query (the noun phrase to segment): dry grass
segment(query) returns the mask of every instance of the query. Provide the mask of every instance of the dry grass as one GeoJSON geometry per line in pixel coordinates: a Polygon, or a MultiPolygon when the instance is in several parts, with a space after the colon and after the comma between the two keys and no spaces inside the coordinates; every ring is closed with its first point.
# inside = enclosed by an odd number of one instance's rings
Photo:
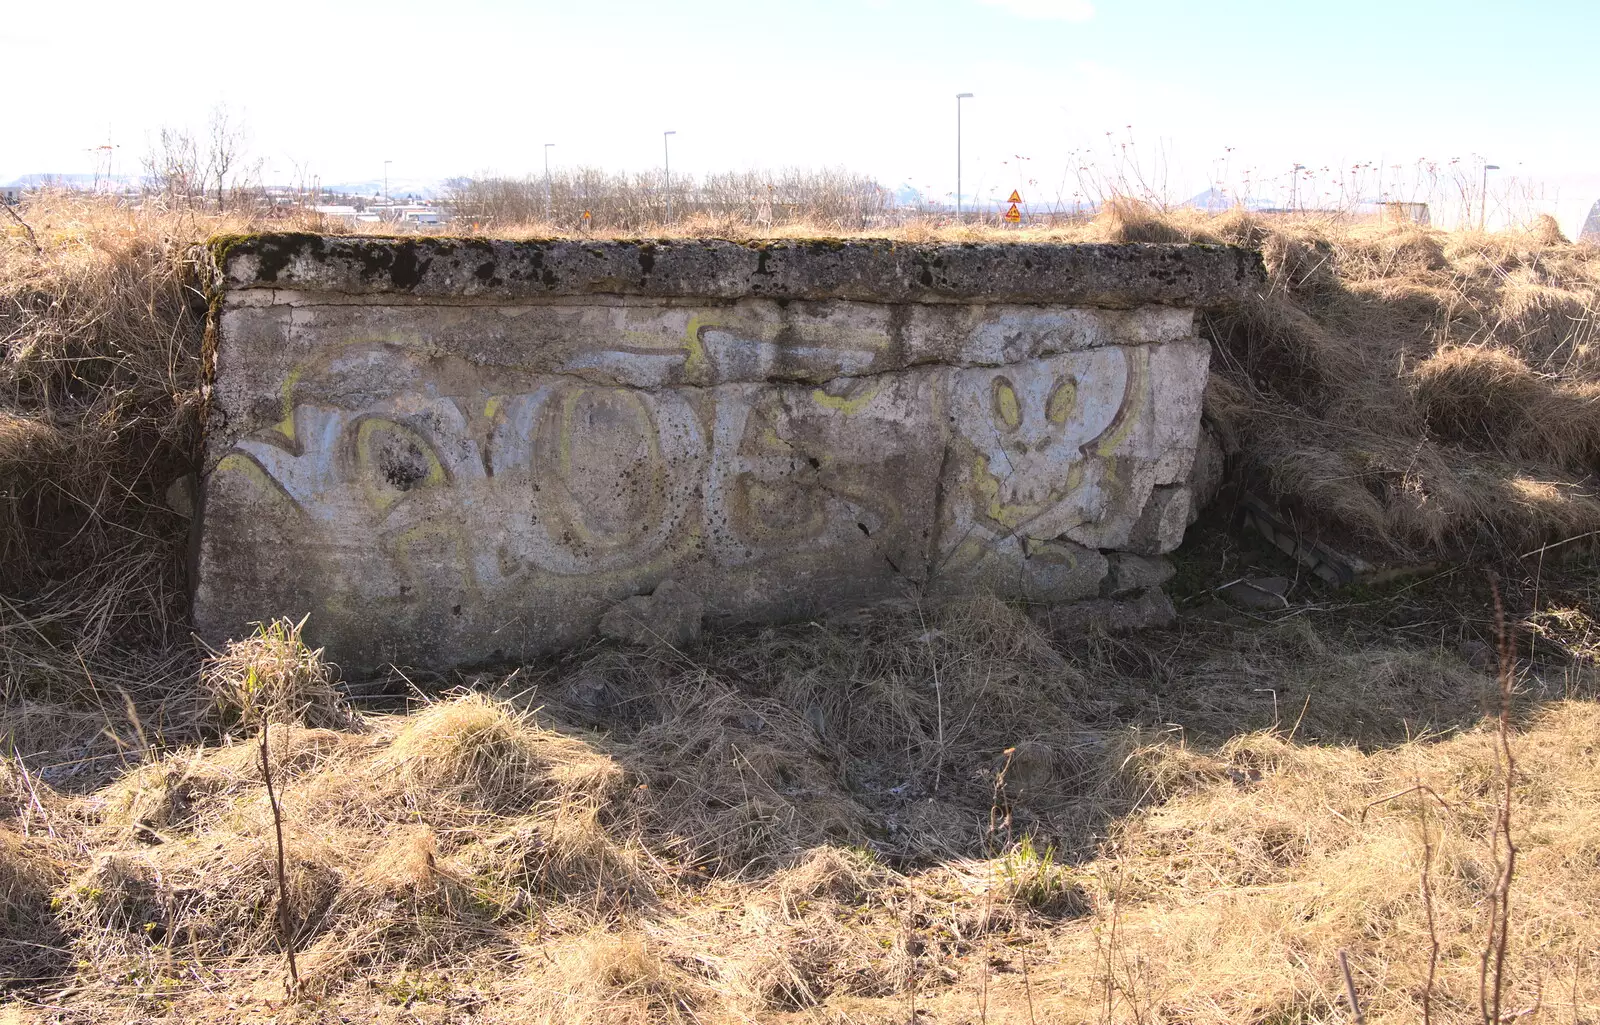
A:
{"type": "MultiPolygon", "coordinates": [[[[1044,642],[1018,611],[986,604],[926,614],[926,629],[955,639],[885,644],[869,665],[845,655],[922,625],[916,610],[882,610],[853,626],[802,626],[734,639],[680,666],[601,655],[616,687],[627,669],[660,685],[647,703],[619,691],[578,725],[565,698],[592,692],[592,657],[507,679],[499,697],[471,691],[401,715],[365,715],[357,732],[274,726],[270,758],[286,821],[289,879],[308,1014],[473,1016],[476,1021],[773,1021],[806,1010],[858,1020],[902,1020],[912,1002],[944,1021],[1035,1020],[1270,1022],[1332,1018],[1339,998],[1338,950],[1350,953],[1369,1020],[1416,1020],[1429,940],[1418,884],[1426,828],[1441,962],[1431,1010],[1436,1021],[1473,1021],[1499,771],[1491,725],[1473,725],[1492,682],[1448,655],[1335,641],[1297,620],[1274,632],[1150,637],[1178,677],[1156,682],[1128,669],[1126,649],[1104,642],[1045,659],[1015,653],[1044,642]],[[869,692],[905,688],[862,729],[818,730],[809,711],[823,691],[869,692]],[[941,706],[948,717],[942,782],[912,739],[941,706]],[[1014,687],[993,719],[965,734],[948,727],[1014,687]],[[1449,811],[1409,798],[1373,803],[1421,781],[1439,793],[1449,811]],[[682,686],[702,705],[698,722],[662,697],[682,686]],[[847,808],[848,835],[832,835],[822,807],[847,808]],[[1007,682],[985,698],[983,666],[1007,682]],[[1269,700],[1245,685],[1269,681],[1280,691],[1269,700]],[[929,658],[947,689],[936,702],[929,658]],[[1294,717],[1272,726],[1274,703],[1294,717]]],[[[74,1005],[93,1017],[220,1017],[280,1001],[270,816],[252,743],[176,750],[81,798],[41,789],[53,836],[22,837],[20,814],[0,822],[0,878],[12,893],[9,941],[61,951],[40,973],[70,976],[74,1005]]],[[[1513,897],[1511,1003],[1594,1011],[1585,961],[1600,935],[1583,910],[1599,898],[1600,778],[1593,755],[1600,705],[1556,698],[1530,706],[1514,739],[1522,773],[1513,815],[1521,856],[1513,897]]],[[[1526,678],[1524,701],[1550,694],[1550,683],[1526,678]]]]}
{"type": "MultiPolygon", "coordinates": [[[[0,237],[0,737],[0,968],[19,996],[85,1020],[291,1018],[584,1022],[902,1021],[1313,1022],[1343,1018],[1338,952],[1347,951],[1369,1022],[1418,1020],[1429,941],[1419,883],[1426,832],[1440,961],[1432,1019],[1474,1021],[1499,767],[1483,714],[1493,683],[1454,651],[1477,631],[1483,605],[1406,587],[1320,615],[1289,609],[1274,622],[1198,623],[1132,640],[1051,638],[1020,610],[992,601],[932,610],[912,604],[720,639],[690,654],[598,647],[379,714],[340,706],[335,674],[285,620],[207,659],[185,641],[181,558],[187,525],[166,494],[193,467],[203,300],[187,287],[187,243],[225,225],[193,215],[136,214],[60,196],[27,208],[44,254],[15,231],[0,237]],[[275,853],[254,722],[272,722],[267,757],[284,814],[288,887],[307,1001],[285,1008],[275,918],[275,853]],[[1408,798],[1372,803],[1423,782],[1449,809],[1408,798]]],[[[1092,224],[1014,232],[917,222],[895,231],[903,239],[1240,241],[1266,250],[1270,287],[1239,308],[1206,315],[1216,354],[1207,408],[1246,478],[1297,515],[1393,556],[1496,555],[1596,529],[1593,328],[1600,260],[1547,230],[1493,235],[1167,212],[1117,202],[1092,224]]],[[[1591,581],[1541,583],[1536,660],[1521,662],[1509,1006],[1586,1022],[1600,1014],[1593,961],[1600,838],[1591,581]]],[[[689,225],[737,237],[747,224],[689,225]]],[[[1211,579],[1187,585],[1202,608],[1211,579]]]]}
{"type": "MultiPolygon", "coordinates": [[[[581,894],[577,908],[557,907],[547,918],[590,921],[595,913],[627,905],[636,883],[633,853],[603,833],[595,817],[617,792],[622,772],[607,758],[585,745],[538,729],[527,716],[470,693],[410,717],[371,722],[362,734],[277,725],[270,734],[272,772],[285,819],[288,882],[303,973],[322,987],[335,986],[346,973],[376,965],[430,965],[470,947],[509,945],[513,937],[498,923],[539,915],[555,895],[581,894]],[[588,910],[583,902],[604,893],[604,904],[588,910]]],[[[253,744],[177,752],[140,768],[75,808],[85,840],[78,874],[57,892],[57,920],[71,937],[74,953],[102,979],[147,994],[211,978],[220,965],[276,961],[277,939],[271,909],[276,889],[271,817],[253,744]]]]}
{"type": "Polygon", "coordinates": [[[349,716],[332,684],[336,673],[321,657],[321,649],[310,650],[301,638],[306,619],[295,622],[285,619],[258,625],[254,635],[228,644],[225,650],[208,658],[199,677],[202,686],[212,697],[220,712],[233,724],[290,723],[312,726],[337,726],[349,723],[349,716]]]}
{"type": "MultiPolygon", "coordinates": [[[[1307,222],[1274,229],[1263,241],[1270,277],[1268,291],[1239,310],[1208,318],[1217,345],[1209,410],[1239,448],[1244,472],[1301,519],[1353,538],[1378,554],[1404,558],[1471,554],[1489,558],[1600,529],[1600,507],[1594,487],[1597,382],[1591,350],[1600,286],[1594,252],[1540,232],[1500,234],[1445,233],[1409,226],[1345,226],[1307,222]]],[[[1245,218],[1235,216],[1236,225],[1212,234],[1219,240],[1246,241],[1245,218]]]]}

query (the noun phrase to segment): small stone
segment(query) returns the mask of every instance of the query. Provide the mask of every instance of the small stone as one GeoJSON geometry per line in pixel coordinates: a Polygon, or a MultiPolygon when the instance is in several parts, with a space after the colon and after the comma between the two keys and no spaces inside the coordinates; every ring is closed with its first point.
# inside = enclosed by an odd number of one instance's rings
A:
{"type": "Polygon", "coordinates": [[[1133,552],[1150,555],[1159,555],[1169,553],[1181,545],[1185,531],[1190,521],[1191,493],[1186,486],[1161,486],[1153,490],[1138,521],[1132,529],[1127,548],[1133,552]]]}
{"type": "Polygon", "coordinates": [[[702,599],[669,579],[661,583],[651,595],[635,595],[618,604],[603,616],[599,624],[602,637],[633,645],[648,646],[659,644],[680,647],[696,642],[701,634],[704,609],[702,599]]]}
{"type": "Polygon", "coordinates": [[[1022,741],[998,759],[999,771],[1003,772],[1006,790],[1014,794],[1020,794],[1039,791],[1050,785],[1056,777],[1055,762],[1055,753],[1051,747],[1040,741],[1022,741]]]}
{"type": "Polygon", "coordinates": [[[1465,639],[1456,647],[1457,654],[1471,667],[1484,671],[1495,671],[1498,667],[1498,655],[1492,646],[1478,639],[1465,639]]]}
{"type": "Polygon", "coordinates": [[[194,516],[194,497],[197,486],[195,474],[187,474],[173,481],[168,487],[165,493],[165,498],[168,508],[187,519],[194,516]]]}
{"type": "Polygon", "coordinates": [[[592,711],[602,711],[616,702],[616,695],[610,685],[603,679],[597,676],[583,675],[566,685],[566,698],[575,707],[592,711]]]}
{"type": "Polygon", "coordinates": [[[1107,574],[1102,584],[1102,593],[1108,597],[1159,587],[1174,576],[1175,570],[1169,560],[1161,557],[1150,557],[1124,552],[1107,553],[1107,574]]]}

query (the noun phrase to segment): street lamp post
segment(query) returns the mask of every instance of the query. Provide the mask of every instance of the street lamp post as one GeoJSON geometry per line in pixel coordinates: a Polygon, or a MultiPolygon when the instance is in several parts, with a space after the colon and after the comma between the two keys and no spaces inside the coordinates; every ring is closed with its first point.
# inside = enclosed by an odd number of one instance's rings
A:
{"type": "Polygon", "coordinates": [[[670,161],[669,136],[676,134],[676,130],[668,130],[663,132],[664,158],[664,185],[666,196],[666,221],[669,226],[672,219],[672,198],[670,182],[670,161]]]}
{"type": "Polygon", "coordinates": [[[1486,221],[1487,175],[1490,170],[1499,170],[1500,166],[1486,163],[1483,168],[1482,175],[1482,184],[1480,196],[1480,232],[1485,229],[1486,221]]]}
{"type": "Polygon", "coordinates": [[[1297,162],[1292,165],[1291,180],[1290,210],[1298,210],[1298,186],[1299,174],[1306,166],[1297,162]]]}
{"type": "Polygon", "coordinates": [[[961,148],[961,100],[974,97],[972,93],[968,92],[957,93],[957,186],[955,196],[955,201],[957,221],[961,221],[961,185],[962,171],[961,148]]]}
{"type": "Polygon", "coordinates": [[[385,205],[388,206],[390,201],[389,196],[389,167],[393,160],[384,160],[384,195],[385,205]]]}
{"type": "Polygon", "coordinates": [[[551,143],[543,143],[544,165],[546,184],[546,219],[547,223],[551,219],[552,207],[552,196],[550,172],[549,167],[548,150],[555,144],[551,143]]]}

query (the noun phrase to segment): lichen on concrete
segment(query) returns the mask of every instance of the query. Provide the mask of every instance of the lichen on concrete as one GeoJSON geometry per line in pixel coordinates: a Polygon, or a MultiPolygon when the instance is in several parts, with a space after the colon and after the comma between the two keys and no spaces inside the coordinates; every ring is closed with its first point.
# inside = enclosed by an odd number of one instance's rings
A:
{"type": "Polygon", "coordinates": [[[742,243],[718,239],[597,241],[561,240],[514,242],[474,238],[335,236],[287,233],[232,237],[213,247],[229,288],[271,287],[362,295],[397,294],[437,298],[511,300],[602,294],[729,299],[762,296],[802,299],[851,299],[870,302],[1044,303],[1123,308],[1152,304],[1203,306],[1229,301],[1262,279],[1260,254],[1241,247],[1188,244],[907,243],[882,240],[788,240],[742,243]]]}

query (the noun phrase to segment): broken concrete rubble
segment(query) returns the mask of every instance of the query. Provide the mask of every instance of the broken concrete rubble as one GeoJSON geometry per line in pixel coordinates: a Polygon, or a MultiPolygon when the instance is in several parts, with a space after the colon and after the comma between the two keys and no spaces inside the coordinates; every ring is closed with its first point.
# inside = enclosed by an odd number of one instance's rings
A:
{"type": "Polygon", "coordinates": [[[704,605],[700,598],[669,579],[661,583],[650,595],[629,597],[601,617],[598,627],[601,636],[629,644],[644,646],[663,645],[676,648],[685,647],[699,640],[702,628],[704,605]]]}

